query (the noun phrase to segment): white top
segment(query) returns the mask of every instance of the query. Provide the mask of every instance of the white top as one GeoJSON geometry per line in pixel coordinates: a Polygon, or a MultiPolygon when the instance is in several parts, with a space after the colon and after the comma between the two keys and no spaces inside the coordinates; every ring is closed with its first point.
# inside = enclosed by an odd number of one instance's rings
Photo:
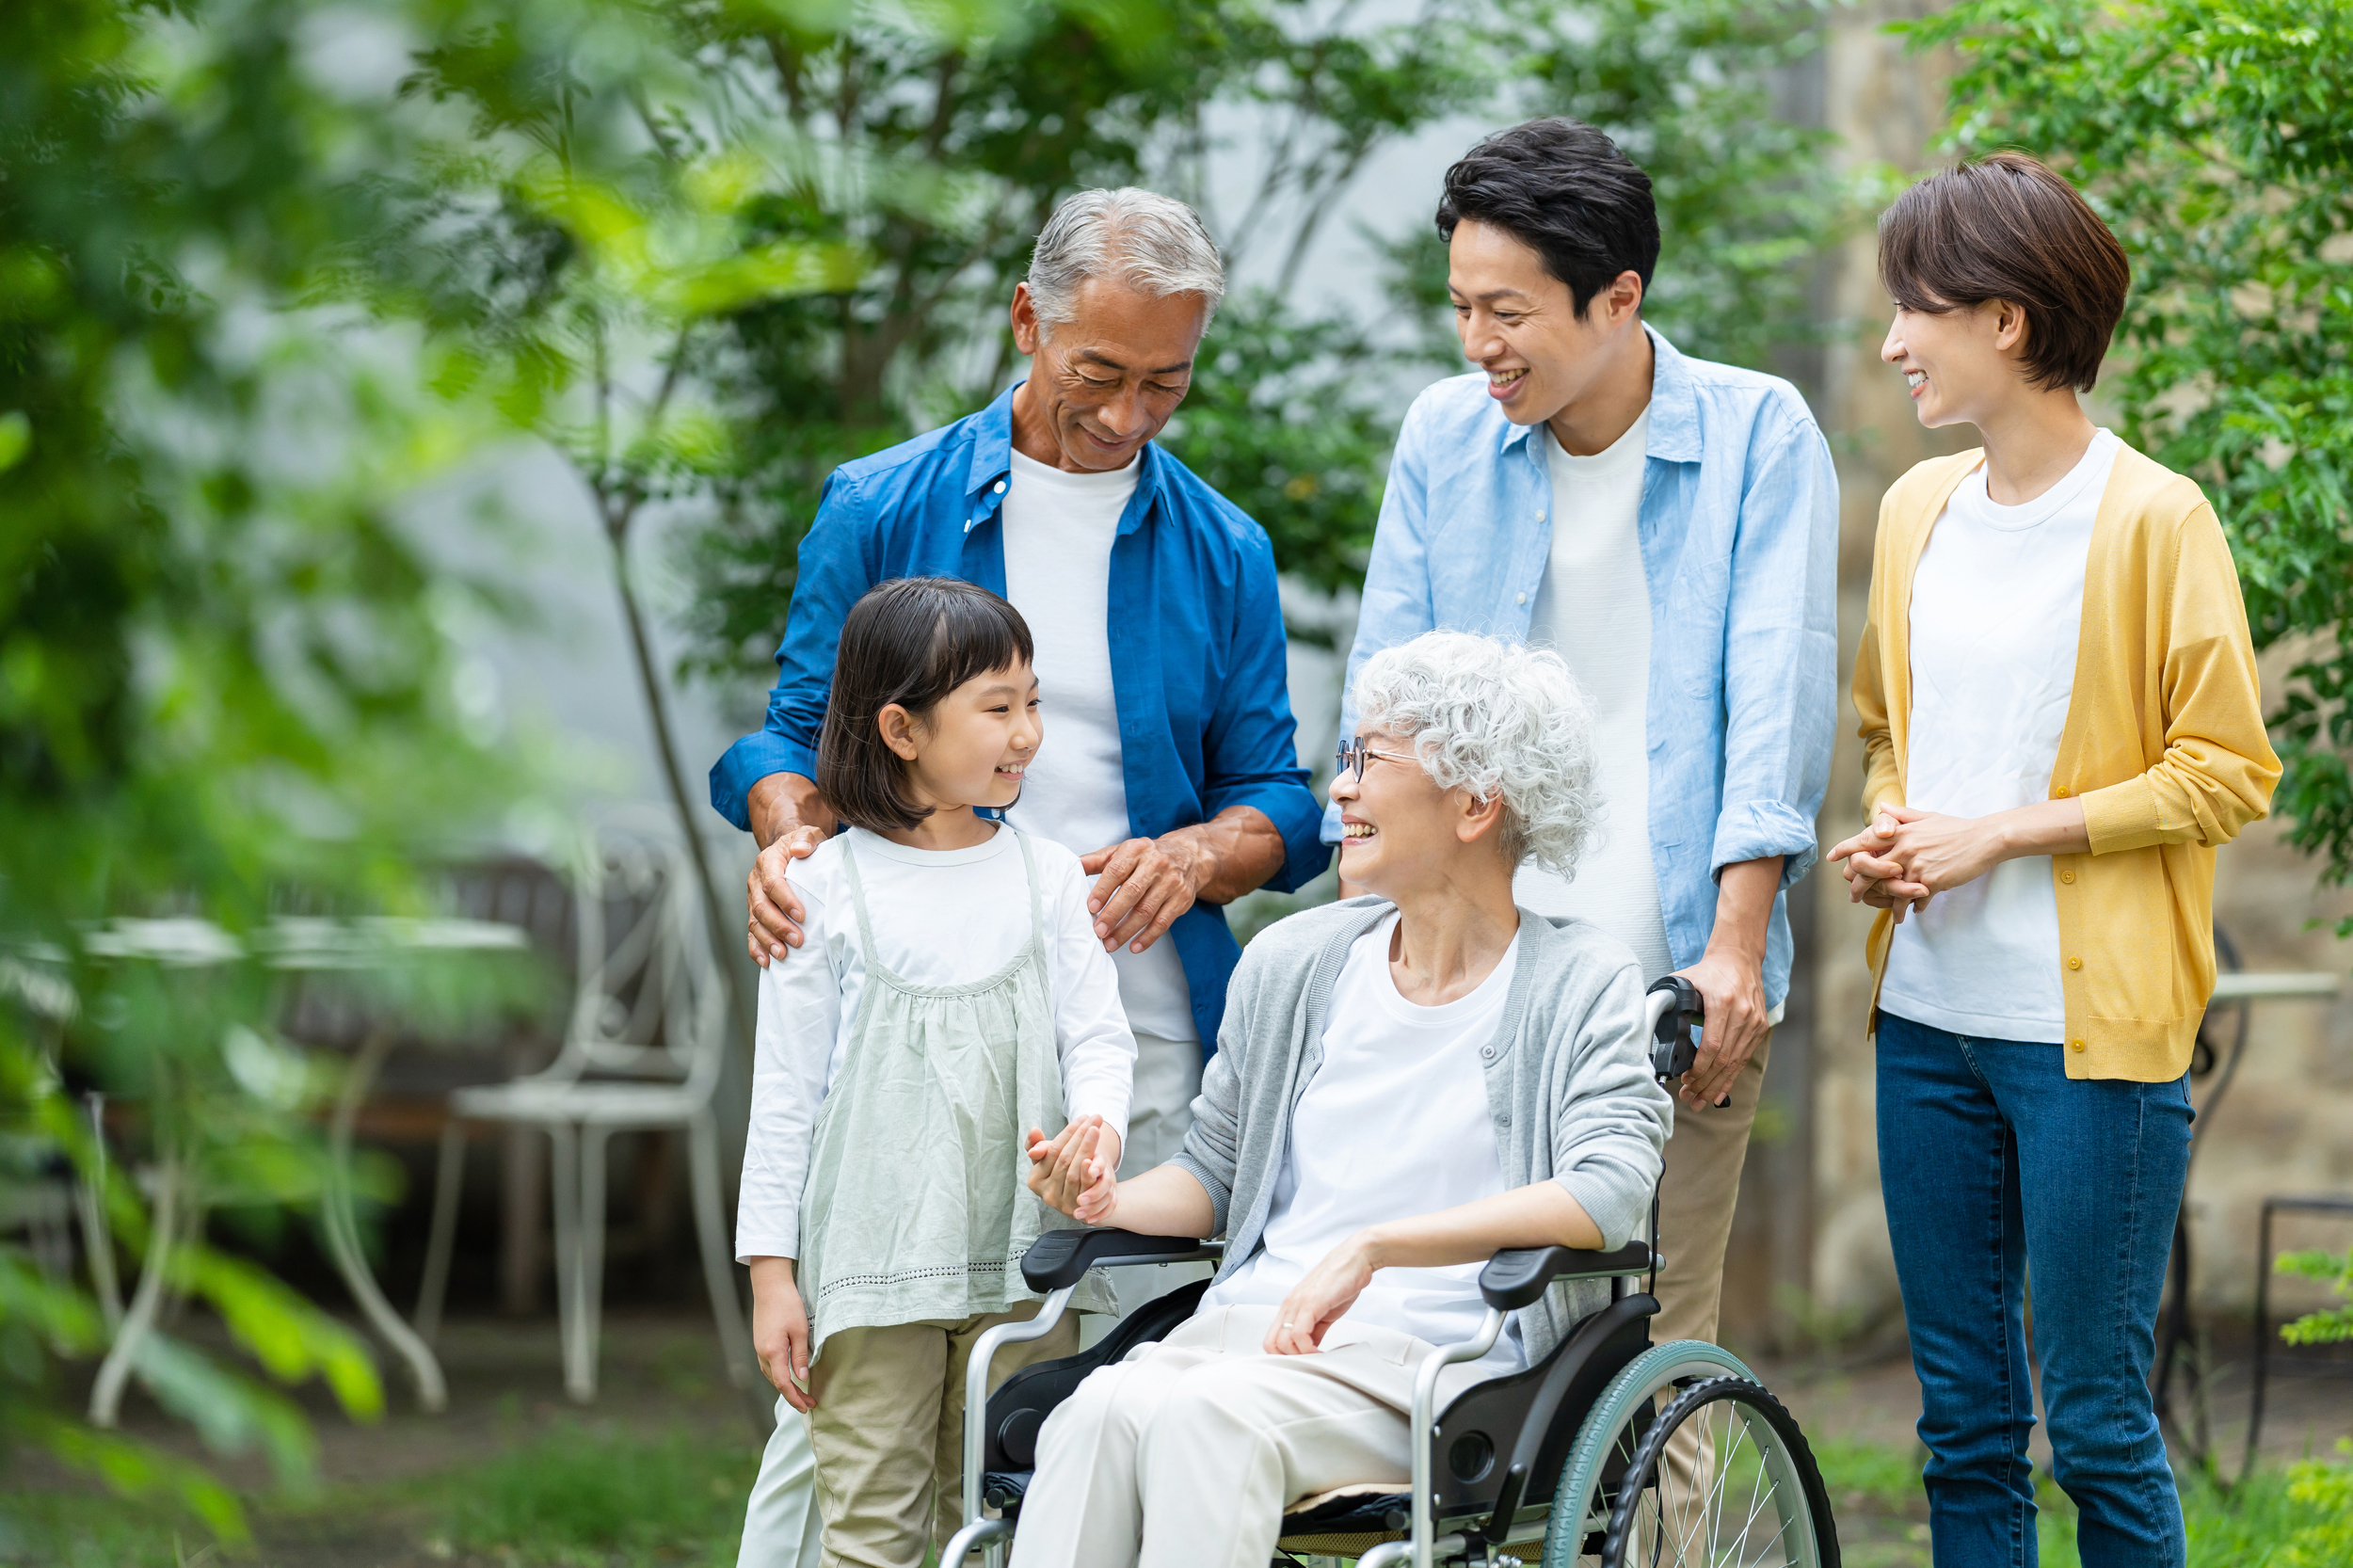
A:
{"type": "MultiPolygon", "coordinates": [[[[2098,507],[2121,441],[2103,428],[2074,468],[2044,493],[2017,507],[1992,504],[1982,465],[1961,482],[1932,530],[1914,574],[1909,615],[1912,688],[1905,780],[1907,803],[1923,809],[1973,818],[2045,800],[2073,691],[2087,556],[2098,507]]],[[[2051,858],[2040,855],[2009,860],[1969,884],[1942,893],[1895,929],[1879,1000],[1885,1009],[1931,1027],[1989,1038],[2057,1043],[2065,1035],[2059,941],[2051,858]]]]}
{"type": "MultiPolygon", "coordinates": [[[[841,852],[845,840],[855,849],[881,964],[904,980],[918,984],[964,984],[987,978],[1013,959],[1030,937],[1031,913],[1024,864],[1015,834],[1000,829],[983,845],[945,852],[910,849],[853,827],[793,865],[793,888],[805,904],[805,945],[761,972],[756,1030],[754,1078],[738,1219],[738,1257],[799,1256],[799,1215],[817,1114],[849,1048],[868,968],[841,852]]],[[[1115,975],[1085,908],[1086,879],[1073,856],[1056,844],[1033,841],[1045,925],[1047,968],[1067,1115],[1100,1114],[1125,1140],[1135,1048],[1119,1003],[1115,975]]],[[[894,1156],[879,1149],[874,1158],[886,1169],[894,1156]]]]}
{"type": "MultiPolygon", "coordinates": [[[[1505,1191],[1480,1051],[1498,1028],[1516,962],[1516,936],[1492,973],[1469,994],[1439,1006],[1417,1006],[1400,994],[1390,971],[1389,951],[1398,917],[1393,913],[1354,942],[1336,984],[1319,1068],[1297,1101],[1263,1236],[1263,1249],[1205,1295],[1201,1306],[1276,1305],[1333,1248],[1369,1224],[1446,1209],[1505,1191]]],[[[1327,1348],[1347,1342],[1349,1326],[1379,1325],[1442,1346],[1474,1337],[1485,1313],[1476,1284],[1483,1261],[1449,1267],[1382,1269],[1324,1341],[1327,1348]]],[[[1482,1364],[1503,1371],[1525,1364],[1516,1325],[1482,1364]]]]}
{"type": "Polygon", "coordinates": [[[1673,971],[1648,830],[1647,695],[1652,631],[1650,596],[1640,547],[1638,523],[1644,476],[1649,411],[1648,408],[1606,452],[1589,457],[1567,455],[1545,425],[1530,435],[1542,443],[1550,476],[1552,526],[1548,562],[1532,608],[1528,641],[1531,647],[1554,648],[1565,659],[1592,708],[1603,814],[1599,832],[1571,882],[1529,864],[1521,868],[1514,882],[1514,901],[1537,914],[1582,916],[1618,938],[1634,953],[1646,984],[1673,971]]]}
{"type": "MultiPolygon", "coordinates": [[[[1070,472],[1015,453],[1001,512],[1008,598],[1027,621],[1033,639],[1046,736],[1008,821],[1083,856],[1131,837],[1124,780],[1123,753],[1109,648],[1109,561],[1119,523],[1140,477],[1140,459],[1110,472],[1070,472]]],[[[1129,1024],[1137,1032],[1169,1040],[1197,1041],[1187,980],[1174,944],[1164,938],[1142,955],[1122,949],[1112,955],[1129,1024]]]]}

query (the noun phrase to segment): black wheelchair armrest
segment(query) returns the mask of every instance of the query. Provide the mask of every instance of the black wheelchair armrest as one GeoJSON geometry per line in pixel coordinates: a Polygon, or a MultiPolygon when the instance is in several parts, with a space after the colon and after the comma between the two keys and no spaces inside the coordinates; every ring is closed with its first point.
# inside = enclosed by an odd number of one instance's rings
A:
{"type": "Polygon", "coordinates": [[[1655,1265],[1650,1249],[1645,1242],[1635,1241],[1613,1251],[1595,1251],[1556,1246],[1498,1251],[1482,1270],[1478,1282],[1486,1305],[1499,1312],[1531,1305],[1554,1281],[1618,1277],[1646,1272],[1655,1265]]]}
{"type": "Polygon", "coordinates": [[[1144,1236],[1117,1229],[1063,1229],[1045,1232],[1030,1246],[1021,1262],[1022,1276],[1031,1289],[1043,1292],[1076,1285],[1091,1268],[1107,1265],[1120,1266],[1179,1263],[1217,1259],[1223,1253],[1219,1244],[1199,1240],[1144,1236]]]}

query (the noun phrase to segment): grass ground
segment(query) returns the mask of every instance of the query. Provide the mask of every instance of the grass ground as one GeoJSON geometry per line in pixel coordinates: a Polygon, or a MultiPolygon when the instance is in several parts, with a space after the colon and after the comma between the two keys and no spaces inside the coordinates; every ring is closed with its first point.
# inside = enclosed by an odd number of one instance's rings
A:
{"type": "MultiPolygon", "coordinates": [[[[539,1432],[486,1464],[389,1482],[331,1488],[310,1499],[261,1501],[255,1511],[256,1544],[229,1551],[205,1542],[185,1520],[85,1492],[0,1493],[0,1562],[59,1568],[731,1568],[756,1457],[744,1442],[689,1431],[641,1432],[586,1420],[539,1432]]],[[[2314,1464],[2288,1471],[2267,1468],[2229,1497],[2203,1484],[2185,1490],[2193,1568],[2342,1568],[2353,1560],[2353,1465],[2314,1464]]],[[[1887,1445],[1833,1439],[1819,1450],[1849,1568],[1927,1568],[1927,1531],[1914,1456],[1887,1445]]],[[[2074,1568],[2074,1516],[2062,1493],[2044,1482],[2041,1560],[2047,1568],[2074,1568]]]]}
{"type": "MultiPolygon", "coordinates": [[[[278,1496],[252,1486],[253,1545],[224,1550],[187,1519],[108,1497],[34,1461],[0,1470],[0,1565],[24,1568],[730,1568],[759,1450],[733,1403],[711,1376],[702,1326],[688,1319],[618,1323],[608,1340],[603,1400],[584,1413],[557,1399],[552,1331],[461,1325],[444,1340],[457,1403],[440,1417],[397,1414],[370,1430],[321,1419],[323,1485],[308,1498],[278,1496]]],[[[1881,1370],[1827,1377],[1779,1368],[1765,1373],[1808,1430],[1829,1485],[1846,1562],[1852,1568],[1928,1568],[1927,1525],[1906,1406],[1909,1380],[1881,1370]]],[[[2194,1480],[2184,1492],[2194,1568],[2345,1568],[2353,1563],[2353,1453],[2297,1464],[2289,1446],[2230,1496],[2194,1480]]],[[[2064,1496],[2045,1481],[2041,1560],[2050,1568],[2073,1568],[2074,1518],[2064,1496]]],[[[168,1437],[174,1430],[150,1413],[146,1435],[168,1437]]]]}

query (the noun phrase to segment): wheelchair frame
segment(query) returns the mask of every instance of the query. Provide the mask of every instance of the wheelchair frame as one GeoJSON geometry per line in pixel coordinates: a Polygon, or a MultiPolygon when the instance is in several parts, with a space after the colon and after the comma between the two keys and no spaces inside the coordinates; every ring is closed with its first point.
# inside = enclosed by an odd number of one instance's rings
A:
{"type": "MultiPolygon", "coordinates": [[[[1746,1365],[1720,1348],[1694,1341],[1654,1347],[1647,1333],[1657,1299],[1628,1285],[1660,1265],[1651,1243],[1640,1240],[1608,1253],[1551,1246],[1497,1252],[1481,1272],[1479,1285],[1486,1309],[1480,1332],[1469,1340],[1436,1348],[1417,1368],[1411,1414],[1410,1506],[1406,1519],[1334,1517],[1283,1538],[1304,1542],[1403,1531],[1357,1554],[1358,1568],[1434,1568],[1439,1560],[1471,1557],[1495,1564],[1501,1547],[1542,1539],[1559,1507],[1574,1507],[1584,1523],[1602,1483],[1621,1405],[1647,1400],[1670,1381],[1728,1376],[1755,1381],[1746,1365]],[[1555,1282],[1609,1279],[1609,1304],[1578,1322],[1544,1361],[1459,1391],[1440,1412],[1436,1389],[1445,1368],[1484,1357],[1499,1338],[1509,1313],[1535,1303],[1555,1282]],[[1592,1435],[1596,1411],[1612,1431],[1592,1435]],[[1442,1474],[1435,1456],[1442,1442],[1449,1457],[1442,1474]],[[1576,1426],[1564,1432],[1561,1417],[1575,1409],[1576,1426]]],[[[1047,1297],[1034,1318],[984,1332],[967,1363],[963,1434],[962,1526],[939,1556],[943,1568],[959,1568],[970,1551],[983,1550],[986,1568],[1001,1568],[1016,1521],[1018,1491],[1000,1517],[987,1517],[992,1474],[992,1457],[1009,1469],[1033,1460],[1035,1437],[1046,1416],[1089,1372],[1163,1335],[1189,1315],[1208,1282],[1144,1304],[1090,1352],[1021,1368],[991,1396],[987,1373],[1000,1348],[1042,1337],[1058,1324],[1079,1282],[1093,1268],[1187,1263],[1222,1258],[1224,1243],[1108,1230],[1063,1229],[1042,1235],[1021,1260],[1025,1283],[1047,1297]]],[[[1700,1000],[1688,984],[1673,977],[1653,986],[1645,1003],[1655,1069],[1662,1080],[1689,1069],[1700,1000]]],[[[1835,1568],[1835,1529],[1828,1529],[1828,1550],[1817,1560],[1835,1568]]]]}

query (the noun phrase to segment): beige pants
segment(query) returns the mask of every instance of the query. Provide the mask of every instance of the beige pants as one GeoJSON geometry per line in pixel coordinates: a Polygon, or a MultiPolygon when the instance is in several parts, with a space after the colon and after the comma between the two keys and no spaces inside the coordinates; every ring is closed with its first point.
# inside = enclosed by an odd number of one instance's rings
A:
{"type": "MultiPolygon", "coordinates": [[[[874,1328],[843,1329],[829,1336],[809,1375],[817,1408],[808,1417],[825,1568],[920,1568],[928,1550],[943,1546],[960,1525],[961,1448],[966,1370],[972,1349],[987,1328],[1035,1316],[1037,1304],[1025,1304],[1009,1313],[874,1328]]],[[[1076,1352],[1077,1316],[1067,1316],[1042,1338],[1003,1347],[992,1361],[990,1388],[1024,1366],[1076,1352]]]]}
{"type": "Polygon", "coordinates": [[[1260,1349],[1275,1308],[1238,1307],[1206,1311],[1120,1364],[1097,1370],[1051,1416],[1041,1432],[1037,1469],[1023,1505],[1012,1568],[1264,1568],[1273,1556],[1283,1509],[1305,1496],[1362,1481],[1406,1484],[1411,1475],[1407,1428],[1416,1368],[1432,1347],[1402,1334],[1377,1328],[1358,1329],[1351,1343],[1306,1356],[1269,1356],[1260,1349]]]}
{"type": "Polygon", "coordinates": [[[1769,1032],[1735,1080],[1729,1107],[1696,1109],[1677,1099],[1673,1133],[1665,1147],[1657,1246],[1665,1260],[1655,1288],[1661,1307],[1650,1329],[1655,1344],[1679,1339],[1715,1340],[1719,1321],[1725,1257],[1745,1158],[1760,1098],[1770,1042],[1769,1032]]]}

